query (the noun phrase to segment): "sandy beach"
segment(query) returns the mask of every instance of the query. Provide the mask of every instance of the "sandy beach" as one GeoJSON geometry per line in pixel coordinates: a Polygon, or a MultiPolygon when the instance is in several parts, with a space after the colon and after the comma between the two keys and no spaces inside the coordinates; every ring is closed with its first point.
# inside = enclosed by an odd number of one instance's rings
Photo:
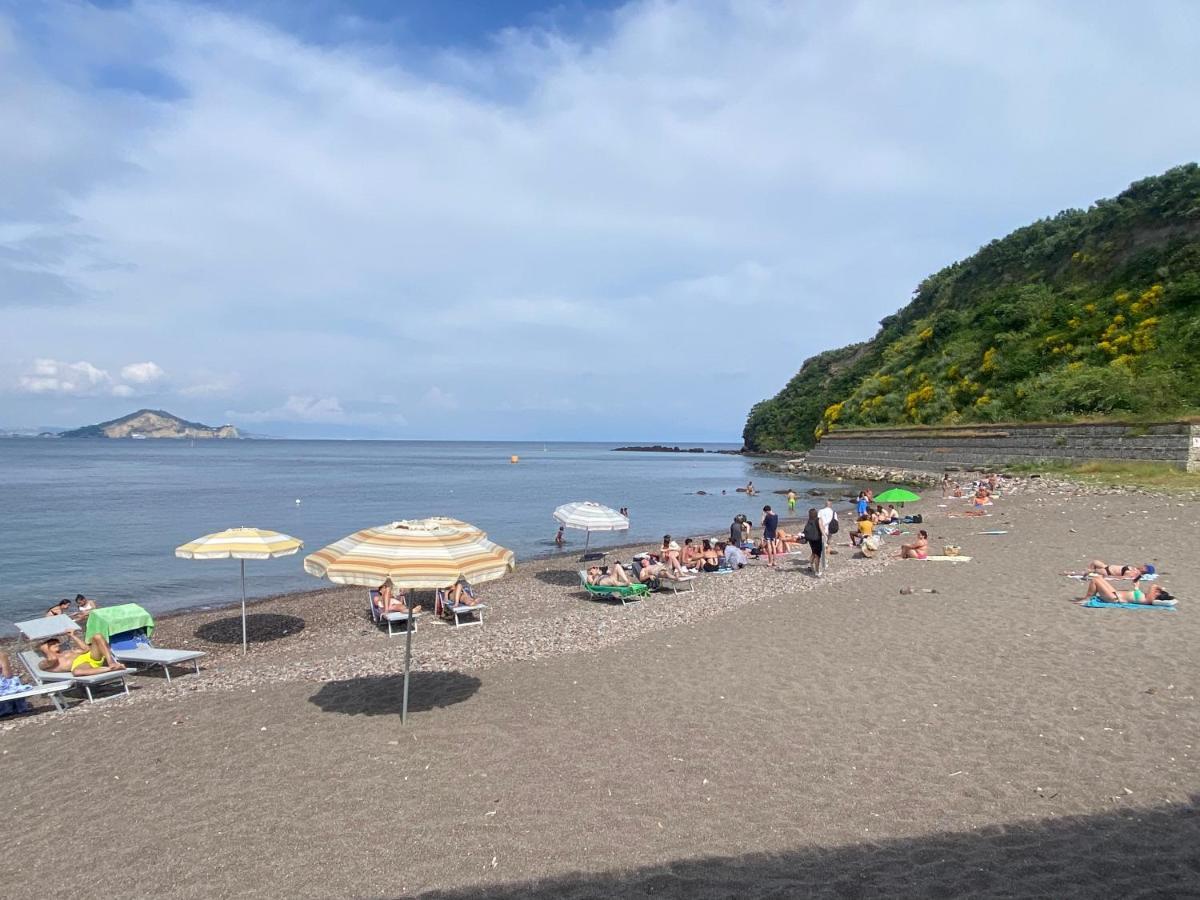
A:
{"type": "Polygon", "coordinates": [[[703,576],[695,593],[661,594],[627,607],[589,600],[579,589],[574,557],[538,562],[481,591],[489,607],[484,627],[455,630],[427,616],[417,633],[410,721],[399,724],[403,641],[369,624],[363,590],[331,589],[254,604],[251,654],[241,658],[237,616],[229,609],[164,618],[156,636],[162,645],[209,650],[201,676],[136,677],[134,696],[1,722],[0,759],[10,831],[5,896],[44,897],[47,863],[122,895],[165,897],[557,897],[1184,896],[1200,894],[1200,679],[1195,662],[1200,570],[1192,544],[1200,516],[1195,500],[1135,493],[1072,492],[1043,486],[1004,496],[984,519],[949,518],[963,503],[929,499],[906,509],[923,513],[933,546],[960,544],[970,563],[861,560],[841,539],[828,576],[817,581],[790,555],[778,571],[758,563],[732,576],[703,576]],[[1155,562],[1180,605],[1177,611],[1084,609],[1068,601],[1085,588],[1058,573],[1097,556],[1115,562],[1155,562]]]}

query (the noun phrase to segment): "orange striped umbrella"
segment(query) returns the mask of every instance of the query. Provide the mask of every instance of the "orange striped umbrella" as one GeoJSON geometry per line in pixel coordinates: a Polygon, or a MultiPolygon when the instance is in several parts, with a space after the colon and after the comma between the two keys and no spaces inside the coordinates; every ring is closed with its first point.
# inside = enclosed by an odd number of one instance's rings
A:
{"type": "Polygon", "coordinates": [[[389,579],[398,587],[410,589],[436,589],[451,585],[461,577],[472,583],[492,581],[509,573],[515,568],[515,554],[489,540],[479,528],[459,520],[435,517],[426,519],[400,521],[361,530],[307,556],[304,561],[305,572],[342,584],[376,586],[389,579]]]}

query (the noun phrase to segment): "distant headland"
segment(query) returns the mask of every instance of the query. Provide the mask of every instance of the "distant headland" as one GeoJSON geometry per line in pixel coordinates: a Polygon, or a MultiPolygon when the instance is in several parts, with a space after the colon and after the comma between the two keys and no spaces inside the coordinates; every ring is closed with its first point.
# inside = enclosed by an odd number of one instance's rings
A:
{"type": "Polygon", "coordinates": [[[233,425],[210,426],[185,420],[165,411],[159,410],[141,409],[124,417],[59,433],[61,438],[154,439],[237,439],[243,437],[233,425]]]}
{"type": "Polygon", "coordinates": [[[709,453],[714,453],[730,455],[739,455],[742,451],[725,449],[717,450],[707,450],[703,447],[683,448],[679,446],[653,445],[645,446],[626,446],[613,448],[616,452],[658,452],[681,453],[694,453],[698,454],[709,453]]]}

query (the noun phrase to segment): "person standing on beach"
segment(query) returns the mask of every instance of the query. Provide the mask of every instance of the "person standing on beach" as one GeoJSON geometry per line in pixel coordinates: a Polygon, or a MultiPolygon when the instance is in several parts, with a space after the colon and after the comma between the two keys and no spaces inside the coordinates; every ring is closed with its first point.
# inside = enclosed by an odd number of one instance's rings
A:
{"type": "Polygon", "coordinates": [[[803,536],[808,544],[811,555],[810,566],[813,575],[821,575],[823,552],[823,530],[818,515],[818,511],[812,507],[808,511],[808,517],[803,529],[803,536]]]}
{"type": "Polygon", "coordinates": [[[827,499],[825,505],[817,514],[817,516],[822,535],[821,544],[822,549],[820,570],[821,569],[822,574],[827,566],[827,554],[829,545],[830,531],[830,525],[836,516],[832,505],[832,501],[827,499]]]}
{"type": "Polygon", "coordinates": [[[856,502],[856,517],[860,519],[867,514],[869,505],[865,491],[861,491],[856,502]]]}
{"type": "Polygon", "coordinates": [[[565,526],[560,525],[556,534],[554,541],[557,547],[562,548],[565,543],[565,535],[564,537],[565,526]]]}
{"type": "Polygon", "coordinates": [[[795,513],[797,502],[797,496],[794,489],[789,489],[787,493],[787,501],[789,513],[795,513]]]}
{"type": "Polygon", "coordinates": [[[768,565],[774,569],[774,559],[777,541],[778,515],[773,512],[771,505],[764,505],[761,524],[763,531],[763,548],[766,554],[768,565]]]}

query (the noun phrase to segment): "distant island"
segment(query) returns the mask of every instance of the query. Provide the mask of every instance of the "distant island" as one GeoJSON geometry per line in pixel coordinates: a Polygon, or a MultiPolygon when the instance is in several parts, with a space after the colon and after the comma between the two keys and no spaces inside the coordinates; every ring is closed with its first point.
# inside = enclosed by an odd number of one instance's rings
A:
{"type": "Polygon", "coordinates": [[[120,418],[98,424],[61,432],[58,436],[63,438],[154,439],[237,439],[243,437],[233,425],[211,426],[184,420],[170,413],[160,410],[142,409],[120,418]]]}

